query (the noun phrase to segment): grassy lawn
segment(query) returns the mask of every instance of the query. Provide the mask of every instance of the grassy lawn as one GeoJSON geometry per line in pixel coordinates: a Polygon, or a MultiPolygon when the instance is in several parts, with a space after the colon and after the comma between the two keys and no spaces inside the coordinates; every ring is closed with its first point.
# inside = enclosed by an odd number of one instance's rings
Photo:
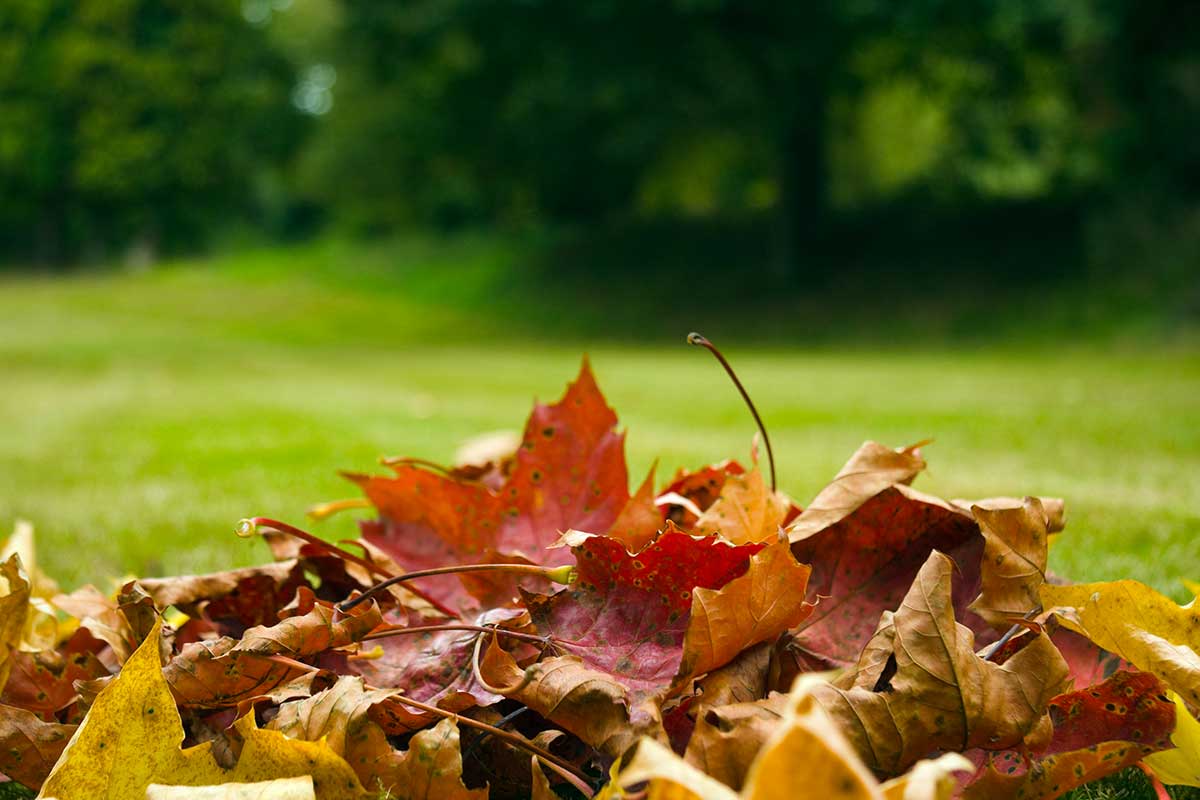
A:
{"type": "MultiPolygon", "coordinates": [[[[602,387],[628,430],[628,451],[635,479],[657,458],[661,474],[730,456],[746,457],[753,428],[740,400],[707,354],[674,342],[632,345],[511,330],[512,306],[490,313],[479,276],[492,268],[485,250],[469,246],[460,252],[400,248],[389,278],[366,267],[337,269],[334,252],[272,251],[172,265],[150,273],[77,274],[68,278],[6,278],[0,289],[0,526],[22,516],[37,524],[43,565],[67,586],[121,576],[217,569],[261,559],[265,553],[231,534],[236,519],[256,513],[297,520],[311,502],[353,494],[336,469],[371,469],[380,454],[406,454],[447,461],[458,443],[477,432],[520,427],[534,397],[554,399],[588,350],[602,387]]],[[[934,437],[920,488],[947,496],[1038,493],[1067,497],[1070,525],[1052,555],[1053,568],[1079,581],[1133,576],[1181,598],[1180,578],[1200,578],[1200,361],[1196,349],[1082,346],[1052,341],[1013,348],[820,348],[725,346],[771,425],[782,487],[806,503],[864,438],[899,445],[934,437]]],[[[321,525],[328,536],[351,536],[354,521],[343,517],[321,525]]],[[[680,323],[713,333],[702,317],[680,323]]],[[[583,314],[604,312],[581,303],[583,314]]]]}
{"type": "MultiPolygon", "coordinates": [[[[469,243],[442,251],[423,246],[356,251],[333,247],[262,251],[171,265],[146,274],[106,273],[0,279],[0,527],[26,517],[38,526],[41,565],[67,588],[89,581],[106,587],[117,576],[213,570],[265,560],[265,551],[232,535],[236,520],[256,513],[300,522],[309,503],[353,494],[336,469],[372,469],[381,453],[449,460],[459,442],[476,433],[521,426],[534,397],[554,399],[588,351],[601,384],[626,427],[633,480],[658,459],[660,475],[730,456],[745,457],[754,428],[736,393],[708,356],[681,343],[687,329],[726,334],[730,320],[687,309],[681,296],[671,301],[672,342],[662,340],[663,317],[647,322],[644,345],[633,313],[595,301],[538,301],[504,283],[505,254],[469,243]],[[622,327],[591,338],[581,332],[608,316],[622,327]]],[[[865,438],[898,445],[935,437],[925,452],[932,467],[917,486],[949,497],[1036,493],[1067,497],[1070,524],[1051,555],[1053,568],[1079,581],[1136,577],[1182,600],[1181,578],[1200,579],[1200,354],[1194,346],[1104,345],[1024,338],[1021,345],[846,347],[725,343],[727,351],[764,413],[776,444],[781,485],[804,504],[865,438]]],[[[1077,796],[1110,800],[1148,796],[1139,776],[1126,774],[1077,796]]],[[[354,520],[341,516],[317,527],[326,536],[352,536],[354,520]]]]}

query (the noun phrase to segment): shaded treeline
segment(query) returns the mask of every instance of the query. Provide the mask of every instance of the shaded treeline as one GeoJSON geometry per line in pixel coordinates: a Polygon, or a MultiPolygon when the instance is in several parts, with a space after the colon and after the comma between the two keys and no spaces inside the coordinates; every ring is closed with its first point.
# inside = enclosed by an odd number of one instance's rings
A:
{"type": "Polygon", "coordinates": [[[841,271],[901,265],[951,273],[1030,274],[1084,269],[1113,278],[1149,269],[1174,281],[1194,264],[1200,177],[1200,12],[1186,0],[941,0],[781,3],[764,0],[409,0],[395,4],[370,0],[10,0],[0,11],[0,244],[12,260],[72,261],[196,245],[232,223],[285,237],[333,226],[363,235],[417,228],[499,227],[552,233],[551,269],[592,273],[622,264],[671,270],[671,258],[637,258],[652,236],[668,251],[673,236],[704,242],[679,270],[737,267],[759,275],[762,286],[829,280],[841,271]]]}

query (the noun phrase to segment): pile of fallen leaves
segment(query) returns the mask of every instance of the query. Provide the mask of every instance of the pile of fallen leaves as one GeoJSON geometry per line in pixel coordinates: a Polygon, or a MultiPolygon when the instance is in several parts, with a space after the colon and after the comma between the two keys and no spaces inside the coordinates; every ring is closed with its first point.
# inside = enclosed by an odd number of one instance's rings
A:
{"type": "Polygon", "coordinates": [[[73,798],[567,798],[1050,798],[1137,763],[1166,783],[1199,783],[1195,712],[1200,705],[1200,615],[1131,580],[1074,586],[1047,573],[1047,547],[1063,526],[1063,503],[1053,499],[942,500],[909,487],[926,464],[916,446],[897,450],[867,442],[805,509],[772,489],[757,466],[728,461],[676,475],[662,487],[651,472],[631,496],[621,433],[586,364],[558,404],[536,406],[519,441],[449,468],[411,459],[387,459],[390,475],[349,474],[366,499],[329,504],[318,513],[372,506],[357,542],[332,545],[271,519],[246,520],[239,532],[262,534],[274,557],[267,565],[214,574],[129,581],[112,597],[90,586],[64,595],[34,565],[31,533],[20,526],[0,567],[0,773],[46,797],[73,798]]]}

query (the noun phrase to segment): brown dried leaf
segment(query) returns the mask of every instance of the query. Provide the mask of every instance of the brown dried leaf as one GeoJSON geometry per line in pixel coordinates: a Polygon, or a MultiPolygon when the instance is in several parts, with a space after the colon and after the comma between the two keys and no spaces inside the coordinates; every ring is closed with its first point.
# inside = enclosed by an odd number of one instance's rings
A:
{"type": "Polygon", "coordinates": [[[971,509],[985,540],[984,554],[980,564],[982,593],[969,608],[999,630],[1006,630],[1014,620],[1041,607],[1037,591],[1045,581],[1047,569],[1049,521],[1041,502],[1037,498],[1027,497],[1020,506],[987,508],[978,504],[971,509]]]}
{"type": "Polygon", "coordinates": [[[972,747],[1001,749],[1019,744],[1042,719],[1048,702],[1064,688],[1068,677],[1068,667],[1045,634],[1040,634],[1001,666],[984,660],[974,652],[974,638],[970,630],[955,621],[951,597],[951,577],[955,566],[949,558],[935,551],[922,568],[888,628],[881,628],[876,640],[890,641],[896,672],[882,686],[874,654],[868,661],[872,666],[855,675],[852,688],[818,687],[813,694],[842,728],[868,766],[881,773],[897,775],[934,750],[962,750],[972,747]]]}

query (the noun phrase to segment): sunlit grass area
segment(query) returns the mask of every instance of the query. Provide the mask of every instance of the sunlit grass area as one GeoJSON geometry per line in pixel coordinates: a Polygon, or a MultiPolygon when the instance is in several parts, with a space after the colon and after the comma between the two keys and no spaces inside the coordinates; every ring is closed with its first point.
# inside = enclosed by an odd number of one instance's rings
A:
{"type": "MultiPolygon", "coordinates": [[[[644,346],[613,342],[639,338],[636,328],[614,337],[554,334],[553,321],[576,313],[573,307],[540,308],[537,296],[505,293],[497,278],[510,255],[495,247],[462,243],[443,252],[417,246],[380,251],[297,248],[169,265],[152,272],[6,278],[0,290],[0,526],[25,517],[37,525],[42,566],[67,587],[116,577],[220,569],[264,559],[265,551],[232,535],[237,519],[258,513],[297,521],[312,502],[354,494],[336,469],[373,469],[380,454],[404,454],[449,461],[459,443],[478,432],[520,428],[534,398],[555,399],[588,351],[601,385],[626,428],[632,480],[638,480],[657,458],[660,475],[731,456],[747,459],[754,426],[736,393],[707,354],[683,345],[686,328],[723,331],[723,321],[679,313],[678,345],[654,337],[644,346]],[[509,323],[523,314],[546,323],[516,329],[509,323]]],[[[929,471],[916,486],[948,497],[1041,494],[1067,497],[1069,522],[1052,555],[1052,568],[1079,581],[1133,576],[1182,599],[1181,578],[1197,578],[1200,542],[1200,357],[1189,346],[1083,346],[1057,339],[1000,348],[954,346],[815,348],[791,340],[750,346],[734,339],[725,348],[767,419],[776,447],[781,487],[805,504],[865,438],[900,446],[928,438],[929,471]]],[[[325,536],[352,536],[354,520],[343,516],[317,526],[325,536]]],[[[600,318],[606,310],[591,303],[577,313],[600,318]]]]}

